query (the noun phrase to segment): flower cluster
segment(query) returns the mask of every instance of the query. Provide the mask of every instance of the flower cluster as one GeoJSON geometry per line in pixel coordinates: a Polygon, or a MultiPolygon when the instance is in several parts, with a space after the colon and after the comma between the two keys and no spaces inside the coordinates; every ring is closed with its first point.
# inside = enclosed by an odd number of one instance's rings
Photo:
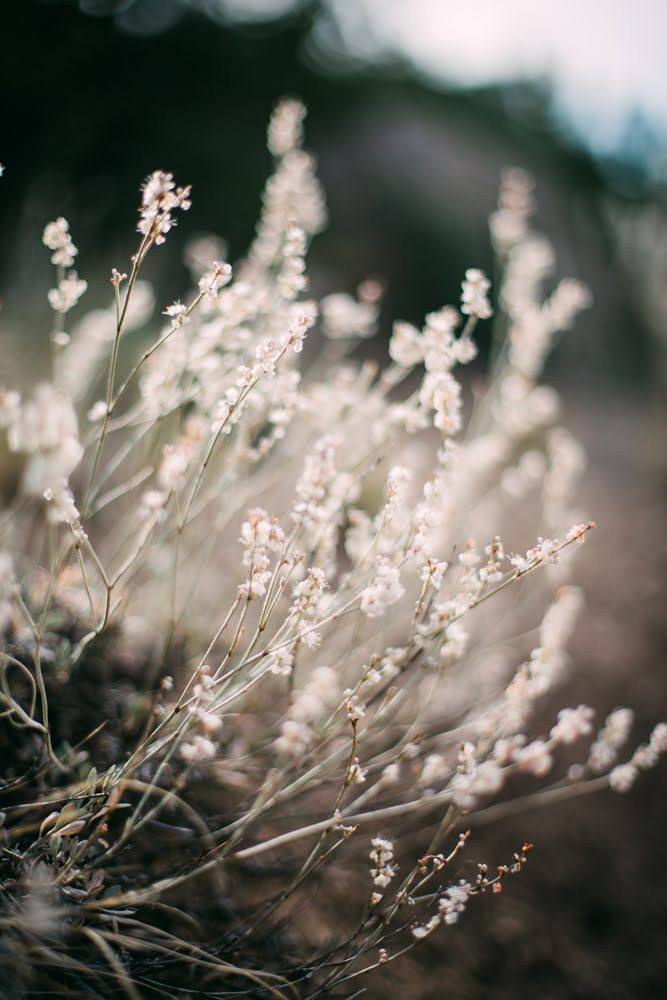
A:
{"type": "Polygon", "coordinates": [[[588,765],[593,772],[599,773],[609,770],[617,759],[619,751],[627,741],[633,722],[634,714],[630,708],[620,708],[613,711],[607,718],[594,743],[592,744],[588,761],[588,765]]]}
{"type": "Polygon", "coordinates": [[[609,775],[609,784],[613,790],[622,793],[628,792],[634,784],[641,770],[646,770],[655,767],[661,755],[667,752],[667,723],[660,723],[653,729],[648,744],[639,746],[626,764],[618,765],[612,769],[609,775]]]}
{"type": "Polygon", "coordinates": [[[377,298],[368,295],[364,296],[364,289],[361,285],[361,295],[359,301],[344,293],[331,294],[323,298],[321,305],[324,335],[332,339],[346,338],[355,336],[365,338],[372,336],[374,332],[378,313],[377,298]]]}
{"type": "Polygon", "coordinates": [[[369,586],[364,589],[360,596],[360,607],[362,612],[370,618],[382,616],[388,607],[399,601],[405,592],[400,580],[400,570],[387,559],[382,559],[378,563],[373,580],[369,586]]]}
{"type": "Polygon", "coordinates": [[[72,240],[69,230],[69,223],[65,218],[60,217],[53,222],[47,224],[43,233],[43,242],[46,247],[54,251],[51,257],[51,261],[55,266],[66,268],[71,267],[78,252],[72,240]]]}
{"type": "Polygon", "coordinates": [[[24,489],[28,494],[42,495],[46,490],[59,488],[69,477],[83,456],[83,448],[79,440],[77,416],[70,399],[51,384],[44,383],[37,386],[32,397],[20,406],[17,396],[10,413],[5,418],[10,451],[23,453],[29,457],[23,476],[24,489]]]}
{"type": "Polygon", "coordinates": [[[78,301],[87,289],[87,282],[79,278],[76,272],[70,272],[67,276],[60,281],[56,289],[50,290],[48,294],[48,301],[54,311],[62,314],[66,313],[77,304],[78,301]]]}
{"type": "Polygon", "coordinates": [[[530,175],[520,168],[513,167],[502,171],[497,210],[490,216],[489,225],[494,246],[500,254],[505,254],[527,235],[529,220],[535,209],[534,184],[530,175]]]}
{"type": "Polygon", "coordinates": [[[369,857],[373,863],[370,872],[374,885],[380,889],[385,890],[397,873],[398,869],[394,859],[394,849],[392,841],[386,838],[378,836],[372,839],[369,857]]]}
{"type": "Polygon", "coordinates": [[[147,239],[158,245],[164,243],[167,233],[177,224],[172,213],[177,209],[185,211],[191,207],[190,186],[176,187],[172,174],[162,171],[154,171],[145,181],[142,187],[142,197],[139,211],[140,217],[137,229],[147,239]]]}
{"type": "Polygon", "coordinates": [[[593,709],[584,705],[580,705],[576,708],[566,708],[559,711],[557,724],[552,728],[550,735],[553,741],[566,744],[573,743],[592,732],[593,709]]]}
{"type": "Polygon", "coordinates": [[[487,296],[491,284],[482,271],[478,269],[467,269],[462,285],[462,313],[482,319],[488,319],[494,314],[487,296]]]}
{"type": "Polygon", "coordinates": [[[269,578],[270,552],[280,550],[285,542],[285,535],[279,525],[276,517],[270,517],[265,510],[258,508],[249,512],[248,519],[242,524],[240,541],[244,548],[243,563],[248,569],[248,581],[239,587],[239,596],[250,600],[264,595],[269,578]]]}

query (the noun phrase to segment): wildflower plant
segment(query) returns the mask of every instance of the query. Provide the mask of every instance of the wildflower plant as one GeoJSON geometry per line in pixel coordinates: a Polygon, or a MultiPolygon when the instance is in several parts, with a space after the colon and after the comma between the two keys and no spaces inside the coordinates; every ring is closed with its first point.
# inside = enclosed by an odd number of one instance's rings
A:
{"type": "Polygon", "coordinates": [[[52,291],[51,379],[25,391],[0,389],[0,430],[21,465],[21,485],[2,514],[0,542],[1,962],[25,995],[145,996],[185,989],[200,995],[317,996],[356,989],[363,975],[457,923],[478,895],[494,894],[528,862],[530,843],[491,865],[468,861],[476,822],[608,787],[623,793],[667,748],[667,725],[657,725],[646,744],[629,752],[633,712],[619,707],[600,726],[589,706],[564,707],[544,730],[534,722],[535,710],[569,675],[567,647],[583,598],[569,580],[573,559],[594,525],[575,508],[576,485],[585,463],[581,447],[560,424],[558,396],[538,378],[554,340],[590,302],[586,288],[569,278],[543,291],[555,265],[552,245],[532,227],[535,208],[531,179],[519,169],[505,172],[490,229],[500,277],[496,303],[486,274],[473,267],[463,275],[460,302],[429,313],[421,327],[395,322],[386,363],[356,359],[353,348],[376,331],[383,290],[375,280],[317,302],[307,296],[306,254],[327,216],[312,157],[302,149],[303,106],[283,100],[270,120],[268,141],[274,162],[254,240],[243,261],[202,260],[214,239],[187,246],[194,291],[157,311],[142,269],[190,207],[190,190],[159,170],[142,187],[136,248],[123,270],[111,270],[111,306],[80,316],[86,284],[72,268],[78,253],[67,221],[60,217],[43,231],[55,272],[52,291]],[[360,868],[364,876],[334,935],[310,933],[302,909],[333,874],[360,868]],[[478,323],[495,324],[490,372],[475,396],[457,371],[475,360],[478,323]],[[562,746],[579,746],[578,763],[559,764],[562,746]]]}

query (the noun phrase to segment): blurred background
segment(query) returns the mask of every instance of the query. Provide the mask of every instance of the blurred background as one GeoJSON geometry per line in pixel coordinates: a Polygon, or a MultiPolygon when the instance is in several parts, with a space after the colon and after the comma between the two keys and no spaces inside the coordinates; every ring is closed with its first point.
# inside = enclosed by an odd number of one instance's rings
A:
{"type": "MultiPolygon", "coordinates": [[[[503,165],[523,166],[536,176],[540,226],[557,247],[559,276],[576,275],[592,288],[596,305],[557,349],[545,375],[564,397],[564,423],[582,439],[590,458],[583,502],[600,526],[578,570],[588,593],[588,609],[576,643],[577,678],[568,703],[589,702],[602,713],[622,703],[636,706],[638,739],[667,711],[664,664],[665,617],[661,591],[665,560],[664,454],[667,305],[667,83],[664,78],[667,6],[662,0],[409,0],[8,0],[3,4],[0,79],[4,99],[0,157],[6,169],[0,185],[0,382],[32,380],[48,345],[49,318],[45,294],[52,276],[40,235],[47,219],[66,215],[80,249],[79,270],[88,281],[87,308],[107,303],[109,267],[122,267],[133,249],[138,184],[152,169],[166,169],[193,186],[193,208],[147,268],[161,302],[184,294],[189,279],[181,256],[186,236],[214,232],[225,239],[231,261],[242,255],[251,237],[270,160],[265,150],[265,123],[277,98],[296,94],[308,105],[307,146],[317,154],[331,221],[310,252],[313,291],[352,290],[367,275],[378,275],[388,286],[381,333],[387,337],[394,317],[419,323],[425,312],[456,300],[465,267],[493,268],[486,223],[503,165]]],[[[657,997],[665,990],[667,959],[662,940],[667,910],[663,854],[667,791],[663,767],[626,800],[610,796],[510,822],[476,837],[480,858],[516,848],[516,833],[538,845],[527,875],[448,934],[435,936],[386,978],[369,982],[368,996],[438,997],[466,998],[657,997]]]]}

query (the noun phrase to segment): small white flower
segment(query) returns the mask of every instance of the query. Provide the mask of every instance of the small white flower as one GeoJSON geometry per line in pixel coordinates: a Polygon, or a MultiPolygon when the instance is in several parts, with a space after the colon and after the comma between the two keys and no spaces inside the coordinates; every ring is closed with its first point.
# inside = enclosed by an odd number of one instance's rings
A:
{"type": "Polygon", "coordinates": [[[440,917],[437,915],[433,915],[425,925],[413,927],[411,930],[413,937],[417,940],[421,940],[428,936],[440,923],[440,917]]]}
{"type": "Polygon", "coordinates": [[[90,422],[96,423],[103,419],[107,411],[106,401],[101,400],[97,400],[89,410],[87,415],[90,422]]]}
{"type": "Polygon", "coordinates": [[[667,753],[667,723],[662,722],[656,725],[653,730],[650,739],[650,744],[653,750],[658,754],[667,753]]]}
{"type": "Polygon", "coordinates": [[[297,759],[301,757],[308,748],[313,738],[313,733],[309,726],[303,722],[287,718],[281,725],[281,734],[275,742],[276,752],[281,756],[297,759]]]}
{"type": "Polygon", "coordinates": [[[270,119],[267,138],[269,151],[276,157],[283,157],[301,144],[303,121],[306,115],[306,109],[301,102],[291,99],[284,99],[278,103],[270,119]]]}
{"type": "Polygon", "coordinates": [[[609,783],[612,790],[622,794],[627,793],[632,787],[637,777],[637,770],[632,764],[624,764],[616,767],[612,770],[609,776],[609,783]]]}
{"type": "Polygon", "coordinates": [[[51,262],[60,267],[71,267],[78,252],[72,241],[69,231],[69,224],[66,219],[60,217],[55,221],[47,224],[43,233],[43,244],[53,251],[51,262]]]}
{"type": "Polygon", "coordinates": [[[449,664],[454,663],[461,659],[465,652],[468,644],[468,633],[460,622],[454,622],[446,627],[443,642],[440,649],[440,657],[443,662],[449,664]]]}
{"type": "Polygon", "coordinates": [[[443,561],[439,561],[435,559],[429,558],[422,568],[420,576],[421,582],[428,583],[435,591],[439,590],[442,585],[444,575],[448,567],[447,563],[443,561]]]}
{"type": "Polygon", "coordinates": [[[397,762],[393,762],[386,766],[381,773],[381,779],[384,784],[391,785],[397,783],[400,779],[400,764],[397,762]]]}
{"type": "Polygon", "coordinates": [[[324,330],[326,336],[332,339],[339,339],[354,336],[365,338],[370,337],[374,332],[377,315],[377,307],[371,303],[359,301],[344,293],[335,293],[324,297],[321,302],[321,311],[324,330]]]}
{"type": "Polygon", "coordinates": [[[547,743],[541,740],[536,740],[523,747],[518,748],[514,753],[514,759],[516,762],[519,770],[524,771],[539,777],[546,775],[549,771],[553,763],[553,758],[547,743]]]}
{"type": "Polygon", "coordinates": [[[630,708],[619,708],[611,713],[607,718],[604,726],[600,731],[595,741],[591,747],[588,764],[592,771],[600,773],[606,770],[616,761],[620,747],[626,742],[633,722],[634,714],[630,708]]]}
{"type": "Polygon", "coordinates": [[[206,271],[199,281],[198,286],[200,291],[204,297],[209,302],[217,298],[219,291],[230,282],[232,275],[232,268],[228,263],[224,262],[215,261],[210,270],[206,271]]]}
{"type": "Polygon", "coordinates": [[[461,309],[463,313],[474,316],[480,319],[486,319],[491,317],[493,313],[487,294],[491,284],[482,270],[476,269],[468,269],[465,274],[465,279],[462,284],[461,309]]]}
{"type": "Polygon", "coordinates": [[[181,756],[187,763],[194,764],[213,759],[216,755],[216,746],[211,740],[204,736],[197,734],[189,741],[181,745],[180,752],[181,756]]]}
{"type": "Polygon", "coordinates": [[[167,499],[166,495],[162,492],[158,490],[147,490],[142,496],[139,514],[141,520],[153,520],[157,521],[162,519],[164,515],[164,509],[167,499]]]}
{"type": "Polygon", "coordinates": [[[443,782],[449,773],[449,769],[443,756],[437,753],[431,753],[425,758],[421,773],[419,777],[419,784],[425,787],[429,787],[435,784],[443,782]]]}
{"type": "Polygon", "coordinates": [[[191,205],[189,197],[191,190],[190,186],[176,188],[172,174],[156,170],[146,180],[142,186],[142,202],[140,208],[140,217],[137,230],[157,245],[164,243],[167,234],[176,223],[172,214],[175,209],[188,210],[191,205]]]}
{"type": "Polygon", "coordinates": [[[592,722],[594,715],[593,709],[584,705],[580,705],[576,708],[566,708],[559,711],[557,724],[551,729],[551,738],[557,742],[567,744],[573,743],[581,737],[589,734],[592,730],[592,722]]]}
{"type": "Polygon", "coordinates": [[[287,676],[292,672],[294,658],[288,647],[284,646],[275,650],[269,657],[267,661],[267,669],[272,673],[276,675],[287,676]]]}
{"type": "Polygon", "coordinates": [[[347,779],[348,783],[355,784],[361,784],[366,782],[366,771],[361,766],[357,757],[355,757],[348,770],[347,779]]]}
{"type": "Polygon", "coordinates": [[[223,722],[219,715],[212,712],[200,711],[197,714],[198,721],[205,735],[210,737],[219,733],[223,726],[223,722]]]}
{"type": "Polygon", "coordinates": [[[361,592],[360,599],[360,608],[363,614],[371,618],[382,616],[389,606],[400,600],[404,593],[404,589],[400,581],[400,571],[387,559],[383,559],[378,562],[374,581],[361,592]]]}
{"type": "Polygon", "coordinates": [[[373,862],[371,873],[374,884],[381,889],[385,889],[396,874],[398,869],[394,862],[394,849],[392,840],[381,837],[374,837],[371,842],[372,847],[369,857],[373,862]]]}
{"type": "Polygon", "coordinates": [[[393,327],[393,334],[390,341],[389,348],[390,355],[397,364],[407,368],[419,363],[423,360],[423,347],[419,331],[412,324],[402,321],[396,321],[393,327]]]}
{"type": "Polygon", "coordinates": [[[163,314],[171,319],[175,327],[180,327],[189,322],[188,307],[178,300],[176,300],[164,310],[163,314]]]}
{"type": "Polygon", "coordinates": [[[460,880],[458,884],[451,886],[446,890],[445,894],[439,901],[439,911],[446,924],[453,924],[457,922],[461,913],[465,910],[472,887],[469,883],[464,880],[460,880]]]}
{"type": "Polygon", "coordinates": [[[83,454],[83,449],[78,436],[78,422],[71,399],[52,385],[45,383],[37,386],[31,399],[25,402],[8,428],[8,443],[11,451],[23,452],[30,456],[24,472],[23,487],[26,493],[39,495],[48,489],[58,490],[77,466],[83,454]]]}
{"type": "Polygon", "coordinates": [[[66,313],[75,306],[79,299],[85,292],[87,288],[87,281],[78,278],[77,273],[71,270],[64,279],[60,281],[57,288],[53,289],[48,292],[48,301],[54,311],[62,314],[66,313]]]}

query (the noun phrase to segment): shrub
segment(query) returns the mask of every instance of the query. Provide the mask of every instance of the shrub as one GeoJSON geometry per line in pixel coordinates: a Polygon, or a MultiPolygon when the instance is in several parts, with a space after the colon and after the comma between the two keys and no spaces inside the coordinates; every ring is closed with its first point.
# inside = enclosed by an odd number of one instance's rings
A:
{"type": "Polygon", "coordinates": [[[487,276],[471,268],[462,282],[461,303],[428,314],[422,328],[395,322],[386,363],[362,359],[353,349],[376,331],[383,289],[375,279],[317,302],[305,298],[307,245],[326,220],[313,160],[300,146],[304,108],[284,100],[269,123],[269,148],[275,160],[254,242],[238,266],[211,259],[220,243],[212,237],[189,242],[185,256],[195,279],[191,297],[165,307],[159,329],[150,322],[154,296],[141,270],[190,204],[190,190],[162,171],[150,175],[141,192],[138,247],[124,273],[112,270],[113,304],[74,323],[71,316],[87,286],[73,269],[77,253],[66,219],[47,224],[43,235],[56,271],[51,342],[52,379],[21,395],[12,388],[0,392],[0,422],[21,481],[2,518],[0,545],[0,745],[3,760],[0,953],[16,995],[139,996],[157,994],[313,996],[356,988],[361,976],[456,922],[475,896],[495,893],[526,864],[531,844],[489,866],[466,861],[470,831],[483,820],[605,788],[624,793],[667,746],[665,724],[627,759],[632,710],[617,708],[596,733],[589,706],[563,708],[547,733],[536,731],[531,715],[537,702],[568,678],[566,645],[582,603],[569,579],[572,557],[594,525],[572,506],[584,452],[559,422],[558,395],[537,381],[553,340],[590,301],[582,284],[566,278],[546,296],[542,289],[555,264],[552,247],[533,227],[532,181],[519,169],[505,172],[490,231],[502,282],[495,316],[487,276]],[[493,320],[488,376],[476,360],[475,329],[493,320]],[[589,738],[589,749],[551,778],[562,747],[589,738]],[[348,900],[333,921],[325,916],[336,881],[348,900]],[[453,370],[473,363],[475,377],[458,381],[453,370]]]}

